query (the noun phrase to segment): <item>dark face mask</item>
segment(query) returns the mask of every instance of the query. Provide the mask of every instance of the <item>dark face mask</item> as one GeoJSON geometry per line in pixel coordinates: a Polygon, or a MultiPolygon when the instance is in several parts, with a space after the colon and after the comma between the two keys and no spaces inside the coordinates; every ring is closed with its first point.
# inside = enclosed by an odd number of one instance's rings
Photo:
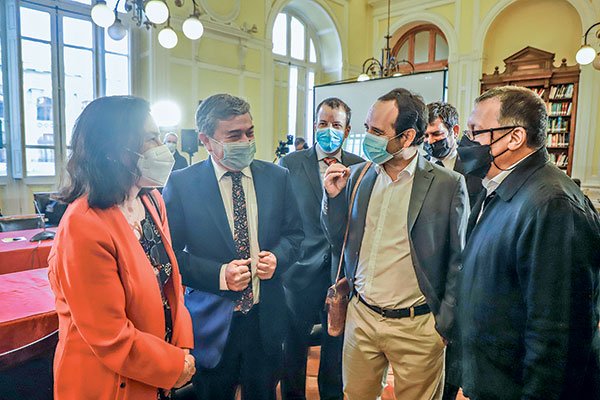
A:
{"type": "Polygon", "coordinates": [[[448,138],[445,138],[430,144],[430,143],[426,142],[424,143],[423,148],[427,153],[431,157],[433,157],[439,160],[444,158],[449,155],[451,149],[448,143],[448,138]]]}
{"type": "Polygon", "coordinates": [[[486,176],[495,158],[499,157],[509,149],[507,148],[495,157],[491,154],[491,145],[495,143],[513,131],[514,128],[509,131],[497,139],[493,141],[488,145],[483,145],[470,139],[464,134],[459,144],[457,150],[459,156],[465,173],[482,179],[486,176]]]}

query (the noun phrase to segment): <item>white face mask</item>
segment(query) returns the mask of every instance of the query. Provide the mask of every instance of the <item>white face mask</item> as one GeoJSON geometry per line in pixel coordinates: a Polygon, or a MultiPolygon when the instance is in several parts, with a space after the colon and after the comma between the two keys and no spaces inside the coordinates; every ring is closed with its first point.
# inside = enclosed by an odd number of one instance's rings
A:
{"type": "Polygon", "coordinates": [[[160,187],[164,186],[168,178],[174,164],[174,159],[169,149],[166,145],[159,145],[161,146],[154,147],[141,154],[138,160],[137,165],[141,173],[138,185],[142,187],[160,187]]]}
{"type": "Polygon", "coordinates": [[[174,154],[177,149],[177,144],[172,142],[166,142],[165,144],[171,153],[172,154],[174,154]]]}

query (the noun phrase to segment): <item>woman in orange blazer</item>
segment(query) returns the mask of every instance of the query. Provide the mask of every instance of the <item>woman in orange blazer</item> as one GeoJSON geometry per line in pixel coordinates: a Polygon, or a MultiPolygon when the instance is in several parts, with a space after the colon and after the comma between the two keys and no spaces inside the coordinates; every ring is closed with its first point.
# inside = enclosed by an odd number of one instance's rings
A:
{"type": "Polygon", "coordinates": [[[70,182],[61,192],[61,199],[70,204],[59,226],[49,260],[49,279],[56,298],[56,308],[59,318],[59,339],[54,361],[54,395],[56,400],[109,399],[153,400],[170,398],[170,390],[186,383],[195,372],[195,362],[188,350],[194,347],[191,320],[183,301],[183,290],[175,256],[172,250],[164,204],[158,191],[149,187],[164,185],[174,161],[169,151],[160,141],[158,130],[150,115],[147,102],[134,97],[115,96],[97,99],[86,107],[76,122],[72,142],[72,153],[67,166],[70,182]]]}

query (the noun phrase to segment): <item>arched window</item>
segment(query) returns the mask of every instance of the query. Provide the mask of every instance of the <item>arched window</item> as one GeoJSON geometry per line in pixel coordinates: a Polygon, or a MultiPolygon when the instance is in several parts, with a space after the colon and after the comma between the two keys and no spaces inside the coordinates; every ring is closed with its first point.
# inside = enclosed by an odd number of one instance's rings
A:
{"type": "Polygon", "coordinates": [[[424,25],[419,25],[409,30],[403,34],[393,47],[392,54],[400,60],[405,59],[413,63],[415,67],[415,71],[425,71],[442,69],[448,66],[448,45],[445,37],[441,30],[434,25],[428,24],[424,25]]]}
{"type": "Polygon", "coordinates": [[[274,104],[275,108],[274,125],[278,136],[292,135],[296,137],[304,137],[308,143],[312,143],[313,88],[315,81],[315,77],[319,70],[319,56],[315,42],[316,35],[311,26],[304,21],[300,15],[285,8],[276,18],[272,31],[275,83],[274,104]]]}

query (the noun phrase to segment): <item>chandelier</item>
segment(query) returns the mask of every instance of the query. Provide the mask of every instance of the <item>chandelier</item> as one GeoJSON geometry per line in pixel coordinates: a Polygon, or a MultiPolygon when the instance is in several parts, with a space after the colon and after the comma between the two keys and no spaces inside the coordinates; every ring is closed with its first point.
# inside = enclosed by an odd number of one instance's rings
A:
{"type": "Polygon", "coordinates": [[[400,69],[400,65],[407,64],[412,68],[410,74],[414,72],[415,68],[413,63],[405,59],[399,60],[393,56],[390,46],[390,40],[392,36],[390,34],[390,6],[391,0],[388,0],[387,11],[387,35],[383,37],[386,39],[386,47],[381,49],[381,56],[379,60],[373,57],[367,59],[363,62],[361,74],[358,76],[357,81],[364,81],[375,78],[379,78],[403,75],[400,69]]]}
{"type": "MultiPolygon", "coordinates": [[[[105,0],[97,0],[91,11],[91,16],[94,23],[101,27],[106,28],[109,36],[114,40],[122,40],[126,35],[127,31],[119,17],[117,10],[120,2],[124,2],[124,8],[127,13],[132,13],[132,19],[138,27],[144,26],[146,29],[155,28],[159,25],[166,24],[158,33],[158,42],[165,48],[170,49],[176,46],[178,39],[177,34],[170,25],[170,11],[168,6],[166,0],[117,0],[113,11],[108,6],[105,0]]],[[[196,40],[200,38],[204,31],[203,25],[199,18],[201,14],[197,5],[196,0],[192,0],[192,12],[188,18],[183,22],[182,29],[185,36],[191,40],[196,40]]],[[[174,5],[178,7],[183,7],[185,0],[173,0],[174,5]]]]}
{"type": "MultiPolygon", "coordinates": [[[[600,70],[600,52],[597,53],[595,49],[587,43],[588,35],[592,29],[600,24],[600,22],[597,22],[589,27],[586,32],[584,36],[584,43],[581,47],[576,54],[576,61],[581,65],[587,65],[591,63],[595,69],[600,70]]],[[[600,39],[600,28],[595,35],[597,39],[600,39]]]]}

